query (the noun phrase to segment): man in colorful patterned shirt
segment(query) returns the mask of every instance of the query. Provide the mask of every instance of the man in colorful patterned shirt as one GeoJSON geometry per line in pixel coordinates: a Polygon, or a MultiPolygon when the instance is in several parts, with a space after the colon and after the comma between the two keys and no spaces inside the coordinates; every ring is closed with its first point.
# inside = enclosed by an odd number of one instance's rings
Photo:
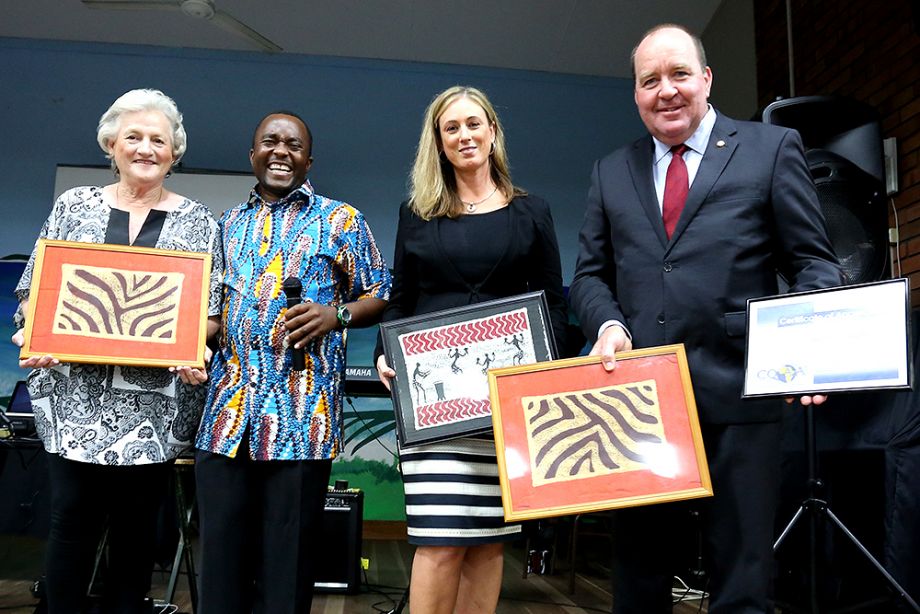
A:
{"type": "Polygon", "coordinates": [[[346,328],[375,324],[389,296],[390,276],[362,214],[350,205],[315,194],[306,176],[311,164],[312,136],[304,121],[291,112],[276,112],[265,117],[256,130],[250,158],[258,182],[248,201],[225,213],[220,222],[225,262],[220,342],[211,364],[211,384],[197,440],[196,472],[201,528],[201,613],[309,613],[312,596],[314,563],[324,555],[315,550],[332,460],[341,449],[342,409],[346,328]],[[291,276],[302,280],[301,303],[288,309],[282,283],[291,276]],[[292,370],[292,347],[305,353],[305,370],[292,370]]]}

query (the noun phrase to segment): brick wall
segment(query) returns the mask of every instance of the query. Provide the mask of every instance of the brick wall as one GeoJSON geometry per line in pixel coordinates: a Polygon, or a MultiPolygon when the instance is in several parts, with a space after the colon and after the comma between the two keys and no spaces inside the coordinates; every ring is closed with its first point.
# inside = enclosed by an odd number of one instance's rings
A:
{"type": "MultiPolygon", "coordinates": [[[[860,100],[874,107],[881,115],[883,138],[896,137],[898,141],[899,192],[893,196],[899,222],[901,269],[911,280],[913,306],[920,307],[920,57],[920,2],[913,0],[888,0],[884,2],[868,2],[860,0],[792,0],[792,15],[796,96],[815,95],[840,95],[860,100]]],[[[755,0],[755,40],[757,52],[758,98],[761,108],[780,96],[789,97],[786,12],[785,0],[755,0]]],[[[889,225],[894,227],[894,216],[889,210],[889,225]]]]}

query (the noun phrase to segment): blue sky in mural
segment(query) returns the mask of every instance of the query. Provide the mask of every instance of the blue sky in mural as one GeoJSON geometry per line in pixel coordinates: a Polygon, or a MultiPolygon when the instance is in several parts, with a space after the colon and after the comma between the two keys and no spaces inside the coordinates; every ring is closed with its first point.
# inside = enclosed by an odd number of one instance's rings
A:
{"type": "Polygon", "coordinates": [[[25,261],[16,261],[0,260],[0,398],[6,398],[10,396],[17,381],[26,377],[27,371],[20,369],[18,365],[19,349],[10,342],[10,338],[15,332],[12,321],[13,315],[18,305],[18,301],[13,292],[25,266],[25,261]]]}

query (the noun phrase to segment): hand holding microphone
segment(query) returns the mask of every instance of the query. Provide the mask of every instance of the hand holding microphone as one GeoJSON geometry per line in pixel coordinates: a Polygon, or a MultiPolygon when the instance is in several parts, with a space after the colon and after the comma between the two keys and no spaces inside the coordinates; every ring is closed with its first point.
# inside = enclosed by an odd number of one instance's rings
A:
{"type": "MultiPolygon", "coordinates": [[[[302,290],[302,285],[299,278],[292,276],[283,281],[282,287],[287,299],[287,307],[289,310],[302,302],[301,296],[302,290]]],[[[295,349],[292,344],[290,348],[292,355],[292,370],[301,371],[305,370],[305,357],[303,348],[295,349]]]]}
{"type": "Polygon", "coordinates": [[[292,352],[292,370],[303,370],[305,366],[305,357],[304,348],[307,344],[318,340],[333,330],[346,328],[351,321],[351,313],[345,305],[333,306],[316,303],[309,300],[303,301],[301,297],[303,290],[301,281],[296,277],[291,276],[284,280],[282,288],[287,298],[287,312],[285,316],[285,326],[288,332],[288,342],[292,352]]]}

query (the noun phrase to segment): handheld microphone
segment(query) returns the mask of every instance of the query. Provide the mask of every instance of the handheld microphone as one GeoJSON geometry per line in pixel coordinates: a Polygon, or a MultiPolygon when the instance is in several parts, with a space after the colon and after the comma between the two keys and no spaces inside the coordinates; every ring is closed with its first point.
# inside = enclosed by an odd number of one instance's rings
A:
{"type": "MultiPolygon", "coordinates": [[[[282,284],[282,288],[286,296],[288,309],[302,302],[301,298],[302,286],[300,279],[296,277],[292,276],[284,280],[282,284]]],[[[292,360],[292,370],[301,371],[305,370],[305,357],[303,349],[295,349],[291,346],[292,360]]]]}

